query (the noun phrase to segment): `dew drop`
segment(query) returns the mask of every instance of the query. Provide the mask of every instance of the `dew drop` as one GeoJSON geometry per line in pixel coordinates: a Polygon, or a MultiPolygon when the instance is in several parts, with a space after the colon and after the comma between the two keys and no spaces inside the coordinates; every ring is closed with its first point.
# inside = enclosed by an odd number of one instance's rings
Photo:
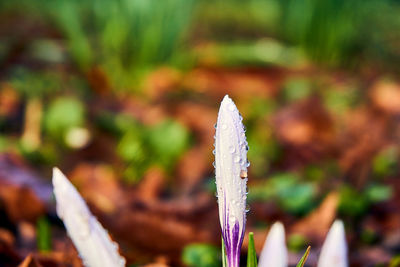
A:
{"type": "Polygon", "coordinates": [[[247,169],[250,165],[250,161],[248,160],[247,160],[246,165],[247,169]]]}
{"type": "Polygon", "coordinates": [[[216,167],[216,165],[215,160],[212,164],[215,169],[216,167]]]}
{"type": "Polygon", "coordinates": [[[245,212],[249,212],[250,211],[250,207],[251,206],[247,205],[246,206],[245,212]]]}
{"type": "Polygon", "coordinates": [[[214,126],[215,130],[217,127],[217,123],[215,123],[214,126]]]}
{"type": "Polygon", "coordinates": [[[240,175],[241,178],[244,179],[248,177],[247,171],[243,170],[241,170],[240,175]]]}
{"type": "Polygon", "coordinates": [[[215,155],[216,154],[216,150],[215,149],[211,152],[215,155]]]}
{"type": "Polygon", "coordinates": [[[235,156],[234,158],[234,162],[237,163],[241,162],[240,161],[240,157],[239,156],[235,156]]]}
{"type": "Polygon", "coordinates": [[[249,150],[249,146],[247,144],[245,148],[246,150],[247,152],[249,150]]]}

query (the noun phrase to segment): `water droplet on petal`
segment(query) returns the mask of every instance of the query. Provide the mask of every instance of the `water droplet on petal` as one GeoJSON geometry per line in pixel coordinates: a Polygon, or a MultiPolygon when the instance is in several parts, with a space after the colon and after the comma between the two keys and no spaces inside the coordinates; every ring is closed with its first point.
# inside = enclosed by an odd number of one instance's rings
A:
{"type": "Polygon", "coordinates": [[[211,152],[215,155],[216,154],[216,150],[215,149],[211,152]]]}
{"type": "Polygon", "coordinates": [[[212,164],[215,169],[216,167],[216,165],[215,160],[212,164]]]}
{"type": "Polygon", "coordinates": [[[250,206],[248,205],[246,205],[246,207],[245,211],[248,212],[250,211],[250,206]]]}
{"type": "Polygon", "coordinates": [[[237,163],[241,162],[240,161],[240,157],[239,156],[235,156],[234,158],[234,162],[237,163]]]}
{"type": "Polygon", "coordinates": [[[217,123],[215,123],[214,126],[215,130],[217,127],[217,123]]]}
{"type": "Polygon", "coordinates": [[[247,159],[246,165],[247,169],[250,165],[250,163],[247,159]]]}
{"type": "Polygon", "coordinates": [[[244,179],[248,177],[247,171],[243,170],[241,170],[240,175],[241,178],[244,179]]]}

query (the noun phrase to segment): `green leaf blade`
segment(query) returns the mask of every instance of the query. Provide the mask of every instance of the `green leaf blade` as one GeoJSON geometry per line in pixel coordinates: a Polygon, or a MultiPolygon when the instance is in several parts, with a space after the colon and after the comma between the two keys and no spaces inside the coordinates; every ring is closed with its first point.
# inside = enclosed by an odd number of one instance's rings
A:
{"type": "Polygon", "coordinates": [[[250,231],[249,236],[248,252],[247,259],[247,267],[257,267],[257,257],[255,249],[254,239],[254,235],[252,231],[251,233],[250,231]]]}
{"type": "Polygon", "coordinates": [[[308,246],[307,250],[306,251],[300,260],[296,267],[303,267],[309,255],[311,246],[308,246]]]}

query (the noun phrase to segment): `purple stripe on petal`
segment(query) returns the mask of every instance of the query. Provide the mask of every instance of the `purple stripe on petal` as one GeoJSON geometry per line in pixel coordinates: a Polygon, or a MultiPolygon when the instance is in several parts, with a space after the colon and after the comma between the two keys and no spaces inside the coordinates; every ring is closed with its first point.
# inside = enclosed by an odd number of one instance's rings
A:
{"type": "Polygon", "coordinates": [[[231,267],[237,267],[239,266],[240,254],[240,250],[243,240],[244,235],[243,230],[241,233],[240,231],[240,227],[238,222],[237,220],[232,228],[229,224],[229,221],[223,230],[223,237],[225,245],[228,264],[231,267]],[[232,229],[232,231],[229,230],[232,229]]]}

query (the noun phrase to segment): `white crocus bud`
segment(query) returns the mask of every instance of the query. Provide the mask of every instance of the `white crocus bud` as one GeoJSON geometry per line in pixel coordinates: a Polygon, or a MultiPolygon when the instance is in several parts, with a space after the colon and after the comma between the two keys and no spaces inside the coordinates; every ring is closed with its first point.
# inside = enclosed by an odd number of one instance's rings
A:
{"type": "Polygon", "coordinates": [[[57,214],[63,221],[68,233],[79,253],[86,267],[120,267],[125,266],[125,260],[118,252],[118,245],[111,240],[107,232],[90,212],[85,202],[73,185],[69,181],[58,168],[53,168],[53,182],[54,192],[57,204],[57,214]]]}
{"type": "Polygon", "coordinates": [[[244,236],[246,219],[247,177],[247,168],[249,165],[247,158],[248,145],[246,140],[244,127],[242,123],[242,118],[237,108],[231,99],[226,95],[221,103],[218,115],[215,138],[215,164],[214,162],[215,169],[220,221],[223,239],[225,244],[227,259],[227,263],[229,267],[238,267],[240,259],[240,251],[244,236]]]}
{"type": "Polygon", "coordinates": [[[259,262],[258,267],[288,267],[288,255],[287,248],[285,242],[285,230],[283,224],[277,221],[271,228],[269,232],[265,242],[261,253],[259,258],[259,262]]]}
{"type": "Polygon", "coordinates": [[[318,267],[348,267],[347,252],[347,246],[344,227],[342,220],[336,220],[329,231],[321,250],[318,263],[318,267]]]}

